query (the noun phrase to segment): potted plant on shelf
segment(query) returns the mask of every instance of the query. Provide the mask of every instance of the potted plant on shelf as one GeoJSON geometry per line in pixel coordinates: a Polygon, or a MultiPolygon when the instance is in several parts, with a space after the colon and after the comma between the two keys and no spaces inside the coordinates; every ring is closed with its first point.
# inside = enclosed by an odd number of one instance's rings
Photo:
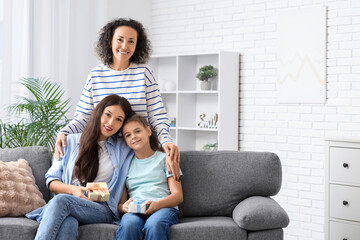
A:
{"type": "Polygon", "coordinates": [[[200,68],[198,73],[196,77],[201,81],[201,86],[200,84],[201,90],[211,90],[211,85],[210,78],[217,76],[217,73],[212,65],[204,65],[204,66],[200,68]]]}
{"type": "Polygon", "coordinates": [[[218,142],[214,142],[216,143],[208,143],[203,146],[202,151],[217,151],[218,149],[218,142]]]}

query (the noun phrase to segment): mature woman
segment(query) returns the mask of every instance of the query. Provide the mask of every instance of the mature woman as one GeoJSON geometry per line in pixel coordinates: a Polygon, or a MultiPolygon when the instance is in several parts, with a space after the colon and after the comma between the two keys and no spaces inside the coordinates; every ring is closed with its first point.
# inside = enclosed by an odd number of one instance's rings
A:
{"type": "Polygon", "coordinates": [[[46,240],[57,239],[76,239],[79,225],[97,223],[119,223],[119,217],[117,206],[122,194],[124,185],[130,162],[133,156],[133,152],[118,134],[125,120],[133,114],[130,104],[125,98],[115,95],[109,95],[102,100],[93,111],[82,134],[73,134],[68,136],[67,141],[67,147],[64,151],[64,158],[60,161],[55,161],[52,166],[45,175],[48,188],[53,192],[58,194],[50,200],[48,204],[27,214],[27,218],[36,219],[40,224],[35,239],[42,239],[46,240]],[[110,197],[108,202],[93,202],[83,193],[88,189],[85,187],[87,182],[106,182],[110,193],[110,197]]]}
{"type": "Polygon", "coordinates": [[[55,157],[59,160],[59,156],[63,154],[62,150],[62,146],[66,147],[66,135],[76,133],[82,132],[88,121],[89,116],[98,103],[106,96],[110,94],[116,94],[127,98],[136,113],[146,118],[156,133],[160,143],[166,154],[166,163],[170,171],[174,173],[174,177],[177,181],[180,175],[179,164],[180,155],[177,146],[173,144],[169,132],[169,127],[167,114],[163,104],[157,83],[150,68],[144,64],[148,61],[151,49],[150,44],[144,28],[142,24],[132,19],[126,19],[120,18],[110,22],[102,28],[96,48],[97,53],[103,64],[96,67],[90,72],[77,106],[75,115],[72,121],[58,134],[55,149],[55,157]]]}

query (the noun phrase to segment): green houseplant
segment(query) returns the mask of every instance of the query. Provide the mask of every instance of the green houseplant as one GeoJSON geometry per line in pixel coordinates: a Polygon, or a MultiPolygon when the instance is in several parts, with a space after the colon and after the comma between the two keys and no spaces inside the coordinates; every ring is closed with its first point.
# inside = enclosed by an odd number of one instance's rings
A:
{"type": "Polygon", "coordinates": [[[216,72],[214,67],[211,65],[205,65],[199,69],[199,72],[198,72],[196,77],[201,81],[201,89],[204,90],[210,90],[211,88],[211,82],[208,80],[211,78],[217,76],[217,72],[216,72]]]}
{"type": "Polygon", "coordinates": [[[18,120],[16,123],[12,122],[6,123],[0,120],[0,134],[1,132],[0,145],[1,148],[9,148],[38,145],[48,147],[52,153],[53,152],[56,139],[56,135],[62,127],[64,127],[68,122],[66,116],[70,99],[62,100],[64,92],[59,84],[52,82],[48,79],[38,78],[22,78],[19,83],[26,87],[33,94],[33,99],[24,97],[17,97],[17,102],[8,107],[8,112],[13,116],[15,115],[18,120]],[[23,117],[27,115],[29,117],[23,117]]]}
{"type": "Polygon", "coordinates": [[[218,149],[218,142],[214,143],[208,143],[203,146],[202,151],[217,151],[218,149]]]}

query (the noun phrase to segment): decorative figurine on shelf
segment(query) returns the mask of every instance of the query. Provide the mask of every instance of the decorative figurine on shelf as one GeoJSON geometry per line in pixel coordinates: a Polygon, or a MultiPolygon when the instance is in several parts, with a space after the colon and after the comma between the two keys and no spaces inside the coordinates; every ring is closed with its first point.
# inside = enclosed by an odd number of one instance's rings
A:
{"type": "Polygon", "coordinates": [[[206,114],[204,113],[202,114],[200,114],[200,118],[201,120],[198,124],[199,127],[202,128],[209,128],[209,122],[204,119],[206,116],[206,114]]]}
{"type": "Polygon", "coordinates": [[[202,128],[210,128],[214,129],[218,127],[218,116],[217,112],[210,120],[207,120],[205,119],[206,115],[205,113],[201,114],[200,115],[200,120],[201,120],[198,124],[199,127],[202,128]]]}
{"type": "Polygon", "coordinates": [[[208,143],[203,146],[202,151],[214,151],[218,150],[218,142],[212,144],[210,143],[208,143]]]}
{"type": "Polygon", "coordinates": [[[201,86],[200,84],[201,90],[211,90],[211,83],[209,79],[213,77],[217,76],[217,73],[212,65],[204,65],[204,66],[200,68],[198,73],[196,77],[201,81],[201,86]]]}
{"type": "Polygon", "coordinates": [[[172,118],[174,119],[170,119],[169,122],[169,127],[176,127],[176,118],[172,118]]]}

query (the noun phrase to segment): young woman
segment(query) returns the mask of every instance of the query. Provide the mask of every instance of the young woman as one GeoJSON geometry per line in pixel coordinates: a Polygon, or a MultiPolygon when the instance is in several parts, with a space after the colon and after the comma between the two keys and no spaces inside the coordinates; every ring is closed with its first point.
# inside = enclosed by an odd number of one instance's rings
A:
{"type": "Polygon", "coordinates": [[[170,238],[170,226],[177,223],[179,218],[179,211],[177,206],[183,201],[183,195],[181,183],[175,180],[173,176],[168,173],[165,161],[165,153],[161,152],[156,136],[152,132],[148,123],[142,116],[134,115],[124,123],[122,131],[125,140],[129,147],[134,150],[135,155],[131,162],[126,180],[126,187],[124,187],[123,193],[118,208],[119,212],[123,214],[116,236],[116,240],[142,240],[145,233],[145,239],[161,240],[170,238]],[[130,202],[136,200],[146,200],[147,209],[144,214],[132,213],[128,213],[130,202]]]}
{"type": "Polygon", "coordinates": [[[145,65],[149,58],[151,49],[149,41],[144,28],[142,24],[132,19],[126,19],[120,18],[110,22],[102,28],[96,48],[97,53],[103,64],[96,67],[90,72],[76,109],[75,115],[71,122],[58,134],[55,149],[55,156],[58,160],[62,152],[62,146],[66,147],[66,135],[76,133],[81,133],[86,125],[90,114],[102,98],[110,94],[116,94],[124,97],[128,99],[134,111],[147,119],[154,130],[164,150],[167,154],[167,165],[177,181],[180,175],[179,166],[179,162],[180,154],[177,146],[173,144],[169,132],[169,128],[168,119],[156,81],[149,66],[145,65]]]}
{"type": "Polygon", "coordinates": [[[76,239],[79,225],[95,223],[118,223],[120,219],[117,208],[123,189],[130,162],[133,156],[133,152],[118,134],[125,120],[133,114],[130,104],[125,98],[115,95],[109,95],[102,100],[95,108],[82,134],[73,134],[68,136],[67,141],[67,148],[64,149],[64,155],[61,161],[54,161],[52,166],[45,175],[48,188],[53,192],[58,194],[50,200],[48,204],[41,208],[35,210],[27,215],[28,218],[35,219],[40,223],[35,239],[42,239],[46,240],[57,239],[76,239]],[[108,202],[96,202],[89,200],[85,194],[87,182],[106,182],[110,193],[110,198],[108,202]]]}

